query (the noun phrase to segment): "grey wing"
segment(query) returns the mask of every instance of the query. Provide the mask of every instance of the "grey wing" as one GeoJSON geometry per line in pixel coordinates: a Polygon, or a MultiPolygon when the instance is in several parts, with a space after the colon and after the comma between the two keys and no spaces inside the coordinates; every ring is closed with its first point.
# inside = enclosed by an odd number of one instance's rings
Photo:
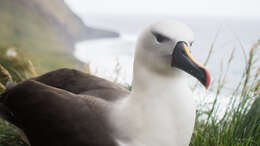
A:
{"type": "Polygon", "coordinates": [[[49,86],[34,80],[29,80],[19,84],[2,95],[1,105],[2,103],[9,111],[11,113],[14,124],[23,129],[29,140],[31,145],[44,146],[59,146],[57,145],[67,146],[118,146],[117,145],[109,133],[109,128],[106,124],[104,115],[105,115],[109,108],[109,102],[105,101],[105,100],[88,96],[80,96],[67,91],[49,86]]]}
{"type": "Polygon", "coordinates": [[[75,94],[79,94],[90,95],[97,97],[99,97],[106,100],[113,101],[125,96],[129,94],[129,92],[125,89],[111,82],[97,77],[83,72],[72,69],[68,69],[64,68],[65,69],[61,69],[47,73],[43,75],[33,79],[34,80],[41,82],[47,85],[66,90],[75,94]]]}

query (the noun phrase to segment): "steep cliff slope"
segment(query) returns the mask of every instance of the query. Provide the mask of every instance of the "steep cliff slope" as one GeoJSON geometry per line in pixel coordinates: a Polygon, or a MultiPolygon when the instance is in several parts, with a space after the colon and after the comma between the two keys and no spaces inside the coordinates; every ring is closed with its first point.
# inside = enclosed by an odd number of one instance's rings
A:
{"type": "Polygon", "coordinates": [[[66,5],[63,0],[0,0],[0,46],[5,47],[12,47],[21,52],[34,62],[37,70],[41,73],[54,69],[62,67],[75,67],[76,61],[72,54],[72,49],[75,42],[86,39],[91,39],[101,37],[114,37],[118,35],[112,32],[96,29],[85,26],[81,20],[75,15],[71,11],[66,5]]]}

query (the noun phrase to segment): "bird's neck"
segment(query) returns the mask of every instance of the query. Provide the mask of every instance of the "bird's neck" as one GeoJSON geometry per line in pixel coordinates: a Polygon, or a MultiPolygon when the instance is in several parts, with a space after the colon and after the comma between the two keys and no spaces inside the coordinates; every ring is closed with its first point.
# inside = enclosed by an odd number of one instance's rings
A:
{"type": "Polygon", "coordinates": [[[177,69],[173,68],[174,71],[171,74],[167,75],[161,75],[155,72],[151,71],[139,64],[135,63],[133,77],[132,87],[131,96],[135,97],[139,95],[142,95],[142,97],[151,99],[151,96],[162,96],[162,94],[167,93],[173,93],[175,88],[177,88],[181,86],[186,86],[186,78],[184,73],[177,69]]]}
{"type": "Polygon", "coordinates": [[[116,123],[115,128],[117,132],[116,136],[119,140],[127,145],[155,146],[161,145],[168,146],[182,146],[188,143],[193,129],[195,110],[190,92],[186,84],[184,77],[174,77],[170,78],[158,76],[158,75],[142,68],[135,68],[132,87],[132,91],[128,98],[126,98],[119,102],[114,111],[112,117],[113,120],[118,119],[112,123],[116,123]]]}

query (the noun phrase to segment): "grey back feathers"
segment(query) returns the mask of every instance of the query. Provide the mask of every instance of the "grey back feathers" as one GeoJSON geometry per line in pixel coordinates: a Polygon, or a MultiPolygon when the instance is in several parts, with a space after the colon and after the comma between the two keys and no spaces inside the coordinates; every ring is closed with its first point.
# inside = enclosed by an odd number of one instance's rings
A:
{"type": "Polygon", "coordinates": [[[1,95],[4,100],[1,101],[0,108],[1,113],[5,113],[2,117],[11,122],[23,130],[27,136],[32,146],[56,146],[60,145],[65,146],[117,146],[116,142],[111,135],[111,129],[106,122],[106,116],[113,102],[128,95],[128,91],[110,82],[82,72],[69,69],[60,69],[23,82],[16,85],[10,83],[7,91],[1,95]]]}

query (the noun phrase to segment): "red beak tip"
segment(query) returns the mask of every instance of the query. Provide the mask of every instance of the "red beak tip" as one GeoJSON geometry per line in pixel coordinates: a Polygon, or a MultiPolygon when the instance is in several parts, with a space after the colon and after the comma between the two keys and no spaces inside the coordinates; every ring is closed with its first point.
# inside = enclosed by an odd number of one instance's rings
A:
{"type": "Polygon", "coordinates": [[[207,80],[206,85],[206,89],[208,89],[210,85],[211,80],[210,76],[210,72],[209,74],[208,70],[206,70],[206,76],[207,80]]]}

